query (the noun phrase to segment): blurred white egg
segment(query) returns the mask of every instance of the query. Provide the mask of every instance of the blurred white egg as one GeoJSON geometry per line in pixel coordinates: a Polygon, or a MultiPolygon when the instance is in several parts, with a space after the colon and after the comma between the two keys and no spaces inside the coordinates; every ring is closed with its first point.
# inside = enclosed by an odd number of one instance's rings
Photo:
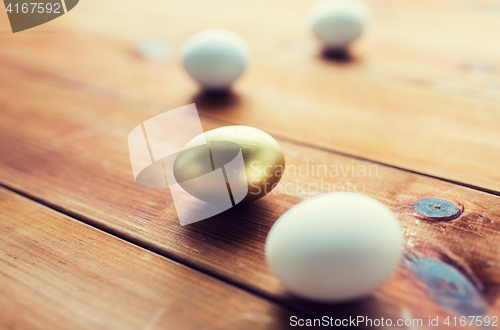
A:
{"type": "Polygon", "coordinates": [[[358,0],[322,0],[313,5],[309,11],[309,15],[312,29],[317,38],[328,48],[345,48],[352,42],[359,37],[367,23],[369,10],[365,4],[358,0]]]}
{"type": "Polygon", "coordinates": [[[216,28],[201,31],[196,33],[186,40],[182,48],[182,55],[184,67],[190,76],[206,89],[213,90],[227,89],[237,78],[241,76],[249,61],[250,55],[250,49],[246,41],[239,35],[234,32],[228,30],[216,28]]]}
{"type": "Polygon", "coordinates": [[[402,255],[403,243],[401,226],[393,213],[382,203],[372,198],[360,194],[342,193],[330,193],[311,198],[293,207],[282,215],[271,228],[266,243],[266,259],[271,270],[287,289],[299,297],[316,301],[327,302],[352,300],[366,295],[381,285],[391,274],[397,266],[402,255]]]}

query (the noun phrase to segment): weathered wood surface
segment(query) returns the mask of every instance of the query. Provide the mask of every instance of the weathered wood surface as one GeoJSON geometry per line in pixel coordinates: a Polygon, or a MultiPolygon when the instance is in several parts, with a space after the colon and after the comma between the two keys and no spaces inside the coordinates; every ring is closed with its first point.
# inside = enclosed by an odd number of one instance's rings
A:
{"type": "MultiPolygon", "coordinates": [[[[500,197],[404,171],[302,146],[278,139],[285,152],[289,171],[279,185],[289,193],[274,194],[254,203],[240,206],[209,220],[183,227],[177,221],[174,206],[167,190],[145,189],[137,186],[133,180],[128,153],[127,136],[133,127],[167,108],[159,104],[116,96],[111,100],[82,93],[87,86],[36,72],[2,67],[0,73],[0,105],[3,113],[0,125],[0,183],[103,229],[213,275],[310,315],[368,315],[372,317],[398,318],[408,314],[413,317],[444,316],[463,311],[482,311],[486,313],[499,313],[498,293],[500,274],[499,241],[500,197]],[[407,244],[408,260],[402,263],[394,277],[367,299],[359,303],[343,306],[309,304],[290,297],[266,266],[263,253],[266,234],[274,221],[290,207],[308,196],[307,185],[324,183],[337,190],[357,189],[382,201],[394,211],[403,224],[407,244]],[[459,292],[453,292],[454,282],[436,292],[418,269],[421,264],[418,260],[428,258],[444,261],[460,271],[465,282],[473,285],[473,294],[464,295],[472,306],[460,307],[459,292]],[[424,221],[413,209],[412,204],[422,198],[434,196],[448,199],[463,206],[465,210],[461,218],[445,223],[424,221]],[[312,160],[315,165],[337,166],[338,174],[312,174],[312,160]],[[300,175],[300,168],[306,168],[309,163],[308,175],[300,175]],[[446,304],[440,301],[451,294],[446,304]]],[[[205,130],[225,124],[205,117],[203,124],[205,130]]],[[[446,268],[437,280],[435,286],[447,278],[446,268]]],[[[311,185],[310,194],[315,192],[311,185]]]]}
{"type": "Polygon", "coordinates": [[[232,286],[105,233],[4,189],[0,187],[0,329],[237,329],[286,329],[290,313],[276,305],[232,286]]]}
{"type": "MultiPolygon", "coordinates": [[[[494,191],[500,193],[500,174],[497,169],[500,158],[500,47],[498,40],[500,10],[495,2],[485,1],[412,1],[368,1],[373,10],[373,19],[365,40],[359,45],[352,60],[339,62],[318,57],[316,47],[306,28],[305,12],[314,1],[307,1],[291,5],[286,1],[207,2],[197,0],[177,2],[153,1],[146,6],[140,1],[89,1],[79,4],[78,9],[50,24],[32,31],[52,31],[57,33],[25,33],[17,35],[2,34],[0,40],[8,46],[0,48],[0,59],[83,81],[177,106],[195,101],[206,114],[230,122],[256,126],[274,133],[371,160],[494,191]],[[177,52],[183,40],[197,30],[215,25],[232,29],[244,36],[252,46],[253,60],[249,70],[237,85],[234,97],[216,105],[197,96],[197,88],[181,68],[177,52]],[[136,42],[158,36],[172,45],[172,55],[166,62],[148,62],[140,59],[135,53],[136,42]],[[114,20],[108,17],[111,10],[114,20]]],[[[8,29],[4,16],[2,26],[8,29]]]]}

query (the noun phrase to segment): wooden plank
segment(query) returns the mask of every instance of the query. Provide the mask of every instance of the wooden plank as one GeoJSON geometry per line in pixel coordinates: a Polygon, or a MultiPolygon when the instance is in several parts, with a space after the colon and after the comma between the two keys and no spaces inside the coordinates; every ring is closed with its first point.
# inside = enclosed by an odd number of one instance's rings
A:
{"type": "MultiPolygon", "coordinates": [[[[420,260],[441,260],[459,270],[478,296],[473,299],[465,294],[466,301],[472,301],[471,311],[484,306],[485,312],[498,312],[500,302],[498,295],[500,272],[499,244],[500,198],[483,192],[395,169],[279,140],[285,152],[288,169],[317,165],[338,166],[340,175],[303,175],[288,171],[280,184],[283,193],[270,195],[254,203],[242,205],[211,219],[183,227],[179,225],[169,191],[139,188],[133,180],[128,153],[127,135],[137,124],[167,109],[158,104],[145,102],[133,104],[133,100],[108,100],[105,94],[98,98],[73,90],[75,86],[68,81],[40,74],[0,68],[0,106],[2,117],[0,124],[0,182],[88,222],[210,273],[277,301],[311,314],[346,316],[361,315],[398,318],[409,313],[413,317],[444,316],[456,313],[461,301],[455,296],[445,298],[448,291],[433,293],[419,269],[420,260]],[[390,207],[397,215],[405,229],[408,260],[399,267],[394,277],[368,299],[356,304],[344,306],[308,304],[291,297],[267,268],[263,255],[265,239],[271,225],[288,208],[314,193],[313,189],[301,191],[299,186],[327,183],[331,189],[338,183],[337,190],[357,187],[359,191],[378,199],[390,207]],[[465,211],[459,219],[445,223],[423,221],[411,205],[422,198],[434,196],[445,198],[462,205],[465,211]],[[350,171],[354,165],[375,170],[370,176],[350,171]],[[440,304],[442,298],[454,304],[440,304]]],[[[223,123],[204,118],[204,130],[219,126],[223,123]]]]}
{"type": "MultiPolygon", "coordinates": [[[[500,49],[497,45],[500,9],[496,3],[488,0],[467,0],[458,2],[450,0],[431,1],[366,0],[371,12],[371,21],[361,46],[355,48],[356,61],[348,66],[366,73],[379,74],[394,78],[410,79],[431,89],[435,87],[462,93],[466,90],[484,95],[498,96],[500,88],[497,84],[500,49]]],[[[161,35],[171,40],[176,45],[185,38],[185,34],[207,27],[220,26],[236,30],[250,39],[259,53],[267,46],[267,55],[273,47],[276,53],[287,51],[315,55],[317,48],[308,30],[306,12],[317,0],[307,0],[291,4],[284,0],[267,1],[263,0],[233,2],[226,0],[209,2],[197,0],[188,0],[181,3],[174,1],[153,1],[150,6],[144,6],[139,2],[108,1],[105,8],[112,8],[117,17],[122,17],[127,19],[115,19],[110,25],[108,13],[101,2],[94,0],[78,5],[78,10],[49,24],[24,32],[24,38],[32,32],[60,31],[64,30],[72,34],[97,34],[132,42],[141,38],[161,35]],[[260,38],[264,32],[267,38],[260,38]]],[[[4,31],[9,31],[7,15],[2,13],[0,17],[1,26],[4,31]]],[[[6,36],[14,47],[23,45],[19,33],[16,39],[6,36]]],[[[1,51],[19,53],[10,48],[1,51]]],[[[34,58],[24,52],[20,56],[34,58]]]]}
{"type": "Polygon", "coordinates": [[[273,304],[239,289],[104,233],[8,191],[0,187],[0,328],[5,329],[252,329],[276,329],[288,325],[289,313],[273,304]]]}
{"type": "Polygon", "coordinates": [[[443,2],[373,1],[375,20],[365,43],[365,48],[353,62],[336,63],[317,57],[304,27],[304,10],[311,4],[307,2],[291,6],[281,1],[221,2],[207,3],[193,0],[180,3],[156,2],[148,6],[132,2],[108,3],[119,17],[127,17],[127,21],[116,20],[110,25],[107,11],[100,10],[102,2],[89,1],[45,28],[59,33],[0,35],[0,40],[6,44],[0,51],[4,64],[15,63],[176,106],[187,104],[194,100],[205,114],[230,122],[257,126],[274,133],[337,151],[500,193],[500,175],[496,166],[500,161],[500,92],[490,87],[500,83],[497,69],[500,64],[500,48],[497,41],[500,24],[491,3],[484,1],[443,2]],[[211,100],[197,94],[197,89],[180,67],[177,52],[182,41],[194,31],[216,24],[240,32],[252,44],[253,60],[251,68],[236,87],[236,94],[224,100],[211,100]],[[174,54],[167,62],[145,62],[133,54],[136,42],[159,33],[170,42],[174,54]],[[142,24],[140,29],[130,21],[142,24]]]}

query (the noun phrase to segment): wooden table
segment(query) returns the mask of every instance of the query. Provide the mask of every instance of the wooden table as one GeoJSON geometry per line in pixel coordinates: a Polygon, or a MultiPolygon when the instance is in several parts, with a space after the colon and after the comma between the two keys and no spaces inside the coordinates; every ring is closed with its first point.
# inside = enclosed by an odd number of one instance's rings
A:
{"type": "Polygon", "coordinates": [[[314,1],[256,0],[239,1],[221,0],[146,1],[84,0],[69,13],[49,23],[12,35],[6,14],[0,14],[0,282],[0,329],[288,329],[291,317],[316,318],[326,315],[338,319],[361,316],[377,319],[423,319],[423,326],[400,327],[411,329],[427,328],[429,319],[439,318],[440,328],[465,328],[453,323],[453,316],[500,316],[500,3],[490,0],[366,0],[372,11],[371,26],[349,57],[324,57],[307,29],[305,12],[314,1]],[[362,301],[338,305],[313,304],[291,297],[266,266],[264,255],[265,238],[273,222],[290,207],[311,196],[300,189],[270,195],[253,203],[239,206],[208,220],[180,227],[169,190],[140,188],[133,180],[126,137],[134,127],[157,114],[195,101],[205,130],[232,124],[252,125],[273,134],[284,150],[288,166],[363,166],[375,169],[370,176],[347,171],[338,175],[299,175],[288,172],[279,184],[354,187],[388,205],[395,212],[404,229],[406,255],[395,273],[384,285],[362,301]],[[180,66],[179,47],[191,33],[207,27],[225,27],[242,35],[252,47],[252,63],[229,96],[215,98],[202,94],[180,66]],[[447,221],[432,221],[420,215],[412,205],[428,196],[446,199],[464,209],[460,217],[447,221]],[[149,60],[137,55],[137,45],[154,38],[166,43],[172,52],[163,60],[149,60]],[[442,325],[450,315],[451,325],[442,325]]]}

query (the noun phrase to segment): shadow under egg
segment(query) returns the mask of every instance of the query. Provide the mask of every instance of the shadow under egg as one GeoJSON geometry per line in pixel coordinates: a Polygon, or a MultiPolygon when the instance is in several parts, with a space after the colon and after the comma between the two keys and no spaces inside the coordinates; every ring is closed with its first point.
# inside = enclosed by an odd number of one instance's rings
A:
{"type": "Polygon", "coordinates": [[[245,202],[238,204],[232,208],[202,221],[190,224],[183,228],[188,231],[193,231],[193,234],[202,233],[205,240],[210,240],[211,247],[225,249],[229,246],[243,246],[247,249],[257,249],[257,253],[261,253],[263,258],[264,245],[267,235],[273,223],[277,220],[280,215],[279,213],[261,207],[259,201],[255,202],[245,202]]]}
{"type": "Polygon", "coordinates": [[[320,52],[320,57],[325,60],[340,63],[349,63],[353,62],[357,59],[349,48],[334,48],[324,47],[320,52]]]}
{"type": "Polygon", "coordinates": [[[205,90],[201,91],[193,97],[192,102],[196,104],[199,109],[210,110],[220,110],[235,107],[241,103],[241,97],[232,90],[233,89],[227,88],[229,89],[205,90]]]}

